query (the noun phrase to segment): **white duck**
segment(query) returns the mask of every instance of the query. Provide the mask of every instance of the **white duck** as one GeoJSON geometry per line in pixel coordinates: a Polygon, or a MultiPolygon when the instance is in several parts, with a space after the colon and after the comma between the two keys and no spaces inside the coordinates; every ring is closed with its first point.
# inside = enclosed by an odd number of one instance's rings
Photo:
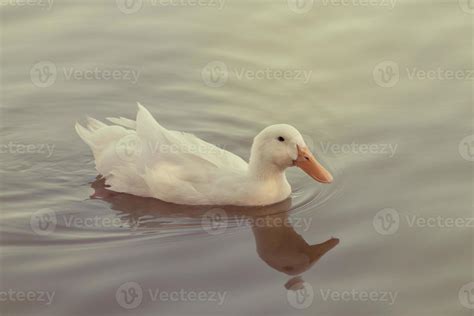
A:
{"type": "Polygon", "coordinates": [[[318,182],[329,183],[333,180],[331,175],[315,158],[308,149],[300,133],[292,126],[285,124],[272,125],[264,129],[254,138],[249,163],[236,155],[204,141],[191,134],[167,130],[156,121],[146,108],[139,104],[136,121],[124,118],[107,118],[113,125],[108,125],[89,117],[87,129],[76,122],[76,131],[93,152],[97,171],[104,177],[111,190],[146,197],[153,197],[170,203],[193,205],[231,205],[252,206],[273,204],[286,199],[292,192],[285,175],[286,168],[297,165],[318,182]]]}

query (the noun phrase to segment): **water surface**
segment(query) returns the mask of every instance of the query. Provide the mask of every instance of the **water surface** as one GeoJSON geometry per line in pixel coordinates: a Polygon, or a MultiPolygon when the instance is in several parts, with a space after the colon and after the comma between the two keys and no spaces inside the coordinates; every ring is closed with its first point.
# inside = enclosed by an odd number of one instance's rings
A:
{"type": "Polygon", "coordinates": [[[365,5],[355,1],[340,6],[336,2],[314,1],[313,8],[284,1],[225,1],[224,7],[191,6],[189,2],[155,2],[144,0],[140,10],[130,1],[66,1],[55,1],[51,8],[29,5],[2,4],[1,107],[1,298],[1,315],[472,315],[473,296],[464,285],[473,281],[473,230],[467,220],[472,217],[472,139],[463,139],[472,134],[472,14],[464,1],[398,1],[391,5],[365,5]],[[137,100],[146,106],[166,128],[191,132],[248,160],[252,138],[267,125],[284,122],[298,127],[313,150],[335,175],[335,183],[323,187],[296,169],[287,173],[294,190],[291,199],[270,207],[246,209],[180,206],[108,191],[96,178],[91,152],[74,132],[74,123],[88,115],[100,119],[112,116],[135,117],[137,100]],[[5,296],[9,293],[55,294],[49,302],[46,296],[27,301],[5,296]],[[189,295],[175,300],[165,296],[181,292],[189,295]],[[201,299],[190,299],[203,291],[201,299]]]}

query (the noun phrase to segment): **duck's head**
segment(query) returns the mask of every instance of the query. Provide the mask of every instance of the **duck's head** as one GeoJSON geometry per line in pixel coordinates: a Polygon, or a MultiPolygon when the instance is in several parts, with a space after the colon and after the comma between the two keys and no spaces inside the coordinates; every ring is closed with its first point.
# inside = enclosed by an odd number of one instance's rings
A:
{"type": "Polygon", "coordinates": [[[316,159],[307,146],[302,136],[298,130],[292,126],[287,124],[275,124],[267,127],[258,134],[254,139],[251,151],[250,164],[251,168],[257,168],[271,172],[273,170],[282,171],[291,166],[296,166],[300,168],[315,180],[324,183],[328,183],[332,182],[333,178],[329,171],[324,168],[316,159]]]}

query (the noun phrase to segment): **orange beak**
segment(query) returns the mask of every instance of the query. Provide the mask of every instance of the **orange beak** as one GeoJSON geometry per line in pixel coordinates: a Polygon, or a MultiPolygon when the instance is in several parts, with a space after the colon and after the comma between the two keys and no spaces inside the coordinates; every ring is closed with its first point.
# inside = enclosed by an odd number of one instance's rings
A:
{"type": "Polygon", "coordinates": [[[297,158],[294,162],[294,165],[300,168],[310,176],[314,179],[322,183],[331,183],[333,180],[333,178],[329,171],[328,171],[318,162],[314,156],[309,150],[308,148],[304,147],[299,147],[297,144],[297,148],[298,154],[297,158]]]}

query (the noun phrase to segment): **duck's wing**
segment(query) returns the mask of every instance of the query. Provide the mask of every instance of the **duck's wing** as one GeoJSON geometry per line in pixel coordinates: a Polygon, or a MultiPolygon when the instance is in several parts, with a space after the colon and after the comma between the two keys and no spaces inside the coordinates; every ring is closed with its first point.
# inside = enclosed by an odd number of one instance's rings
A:
{"type": "MultiPolygon", "coordinates": [[[[201,139],[192,134],[169,130],[160,125],[145,107],[139,104],[136,121],[123,118],[109,118],[109,121],[131,130],[135,129],[135,134],[140,146],[139,153],[131,164],[129,163],[115,169],[107,183],[116,191],[133,193],[129,187],[129,183],[136,183],[137,173],[145,183],[136,187],[146,187],[148,191],[145,195],[176,203],[191,204],[212,204],[215,191],[219,182],[230,177],[242,175],[247,169],[248,165],[243,159],[228,151],[220,148],[201,139]]],[[[139,194],[145,194],[142,189],[139,194]]]]}
{"type": "MultiPolygon", "coordinates": [[[[192,134],[176,131],[172,131],[165,128],[158,123],[144,106],[138,104],[138,110],[136,122],[136,131],[138,138],[145,144],[143,159],[151,161],[162,158],[184,160],[188,162],[197,164],[202,163],[209,166],[213,165],[218,168],[222,168],[242,170],[246,170],[248,164],[240,157],[226,150],[222,149],[199,138],[192,134]]],[[[133,121],[121,121],[126,124],[132,127],[133,121]]],[[[199,165],[194,166],[199,168],[199,165]]]]}

